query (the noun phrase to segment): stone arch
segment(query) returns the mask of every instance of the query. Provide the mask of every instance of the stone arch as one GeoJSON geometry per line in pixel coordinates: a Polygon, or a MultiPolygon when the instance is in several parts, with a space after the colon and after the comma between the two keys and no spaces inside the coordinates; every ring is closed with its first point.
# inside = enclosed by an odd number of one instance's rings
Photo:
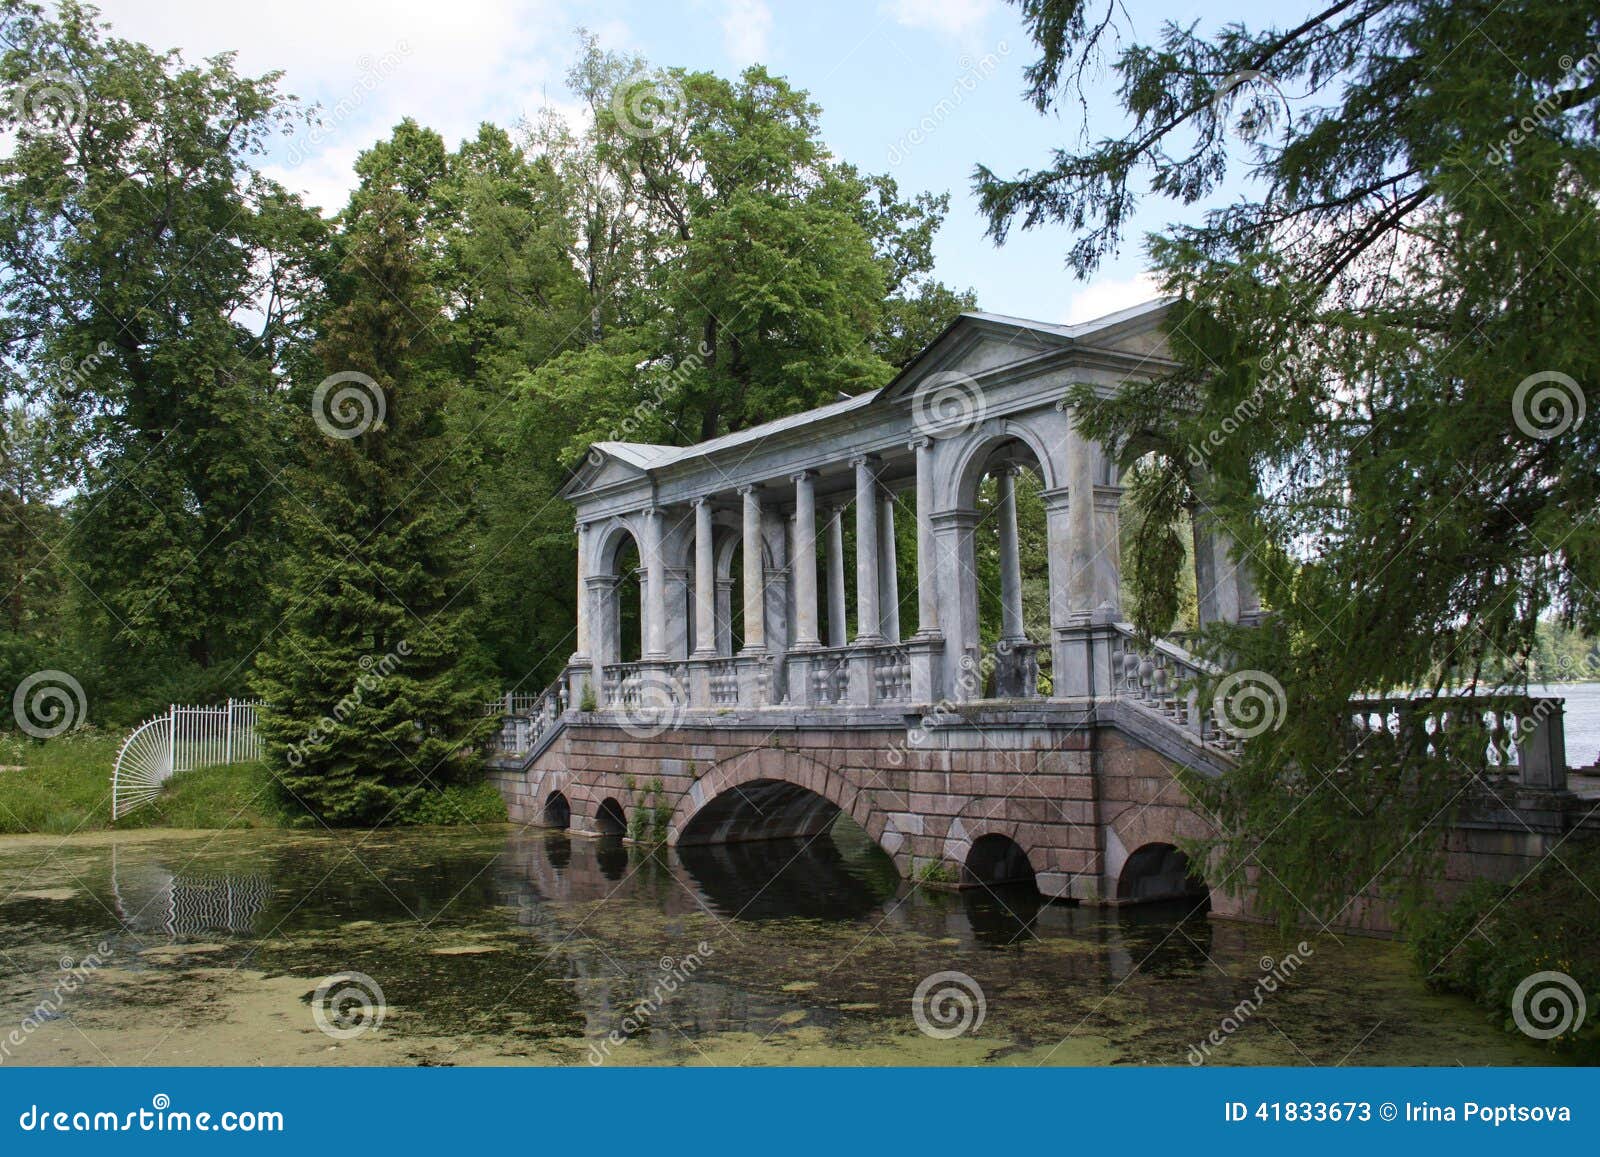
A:
{"type": "Polygon", "coordinates": [[[701,837],[695,827],[719,816],[710,811],[739,791],[758,784],[769,800],[785,808],[814,808],[809,818],[795,811],[788,815],[797,825],[806,817],[821,823],[830,822],[835,812],[844,812],[890,855],[902,875],[910,873],[910,851],[903,840],[893,840],[891,817],[875,805],[870,791],[856,788],[844,775],[808,755],[786,749],[766,747],[749,749],[712,765],[683,796],[668,830],[667,843],[675,845],[701,837]],[[816,806],[816,798],[832,806],[826,810],[816,806]],[[787,791],[764,787],[775,783],[787,791]]]}
{"type": "Polygon", "coordinates": [[[591,626],[591,643],[601,664],[608,665],[625,661],[636,648],[642,658],[645,632],[645,593],[642,579],[635,595],[631,582],[626,584],[620,565],[624,551],[631,547],[643,567],[644,529],[636,516],[617,516],[600,523],[595,530],[587,578],[594,620],[591,626]],[[625,591],[628,605],[624,609],[625,591]],[[625,629],[625,618],[630,625],[625,629]]]}
{"type": "Polygon", "coordinates": [[[1197,870],[1176,846],[1164,842],[1141,845],[1129,855],[1118,876],[1116,898],[1121,903],[1204,898],[1208,906],[1210,897],[1209,888],[1195,874],[1197,870]]]}
{"type": "Polygon", "coordinates": [[[1011,836],[989,831],[972,841],[962,864],[961,881],[964,885],[994,885],[1037,884],[1036,868],[1022,845],[1011,836]]]}
{"type": "Polygon", "coordinates": [[[631,543],[642,557],[643,528],[639,523],[639,517],[634,515],[620,515],[609,518],[598,524],[593,531],[591,551],[587,573],[591,575],[614,575],[618,557],[622,549],[631,543]]]}
{"type": "MultiPolygon", "coordinates": [[[[1066,472],[1064,430],[1054,431],[1038,428],[1049,424],[1036,415],[1024,415],[1013,418],[988,420],[951,441],[939,475],[939,484],[935,497],[935,510],[970,510],[975,507],[977,491],[990,457],[996,448],[1013,441],[1022,443],[1037,462],[1044,489],[1054,490],[1065,486],[1066,472]]],[[[1051,411],[1051,418],[1060,417],[1051,411]]]]}
{"type": "Polygon", "coordinates": [[[570,802],[564,793],[559,790],[553,790],[546,797],[543,804],[542,816],[545,827],[565,830],[570,826],[572,810],[570,802]]]}
{"type": "Polygon", "coordinates": [[[627,833],[627,819],[625,809],[614,796],[607,796],[600,803],[595,813],[595,829],[598,834],[605,836],[619,836],[627,833]]]}
{"type": "MultiPolygon", "coordinates": [[[[1161,874],[1164,860],[1169,869],[1175,865],[1166,852],[1177,853],[1183,839],[1203,837],[1209,826],[1194,810],[1175,801],[1128,808],[1106,827],[1105,854],[1106,896],[1122,902],[1139,902],[1147,900],[1205,897],[1208,904],[1215,902],[1208,883],[1169,889],[1167,895],[1157,895],[1148,884],[1141,885],[1138,880],[1161,874]]],[[[1188,870],[1203,877],[1203,866],[1187,864],[1188,870]]],[[[1174,782],[1164,791],[1181,792],[1174,782]]]]}

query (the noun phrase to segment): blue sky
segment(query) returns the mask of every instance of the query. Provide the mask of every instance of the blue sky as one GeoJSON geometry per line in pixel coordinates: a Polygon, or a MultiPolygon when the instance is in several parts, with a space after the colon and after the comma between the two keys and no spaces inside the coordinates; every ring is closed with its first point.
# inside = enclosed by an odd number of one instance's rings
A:
{"type": "MultiPolygon", "coordinates": [[[[407,114],[440,130],[452,144],[483,119],[506,125],[547,105],[578,115],[563,82],[581,24],[598,34],[604,47],[643,54],[653,63],[733,74],[756,60],[810,93],[823,110],[823,133],[836,154],[868,171],[891,172],[905,193],[923,189],[952,193],[951,213],[937,243],[938,275],[955,286],[975,288],[982,308],[1052,321],[1080,320],[1125,307],[1153,295],[1144,273],[1142,234],[1180,215],[1177,207],[1153,200],[1143,207],[1123,251],[1088,284],[1073,279],[1061,260],[1070,239],[1061,228],[1014,234],[1001,249],[986,239],[970,188],[970,172],[979,160],[1002,174],[1044,163],[1050,146],[1076,141],[1083,127],[1076,105],[1043,117],[1022,99],[1022,71],[1036,56],[1013,7],[998,0],[813,0],[687,0],[683,3],[607,2],[580,4],[559,0],[397,0],[388,3],[288,0],[267,4],[220,4],[213,0],[102,0],[101,8],[119,35],[181,50],[192,59],[231,49],[248,72],[283,68],[285,89],[329,108],[345,105],[326,135],[271,157],[273,174],[328,208],[343,202],[354,156],[407,114]]],[[[1164,1],[1130,3],[1138,35],[1152,38],[1163,19],[1252,20],[1254,4],[1229,5],[1219,16],[1164,1]]],[[[1111,80],[1105,78],[1102,101],[1090,100],[1098,134],[1118,128],[1111,80]]]]}

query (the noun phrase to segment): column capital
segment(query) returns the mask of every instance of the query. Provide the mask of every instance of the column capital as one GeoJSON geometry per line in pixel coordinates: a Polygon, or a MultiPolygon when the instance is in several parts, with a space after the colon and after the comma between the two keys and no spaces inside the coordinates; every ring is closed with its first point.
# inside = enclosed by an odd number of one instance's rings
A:
{"type": "Polygon", "coordinates": [[[815,469],[809,468],[795,472],[790,475],[791,482],[799,483],[803,481],[811,481],[817,478],[819,472],[815,469]]]}
{"type": "Polygon", "coordinates": [[[742,497],[747,497],[753,495],[760,498],[760,488],[759,484],[752,483],[739,486],[736,492],[742,497]]]}
{"type": "Polygon", "coordinates": [[[711,496],[707,495],[700,495],[690,499],[690,505],[697,510],[709,505],[711,501],[711,496]]]}
{"type": "Polygon", "coordinates": [[[912,439],[907,444],[907,448],[913,450],[922,450],[931,447],[934,441],[933,437],[927,436],[921,436],[912,439]]]}
{"type": "Polygon", "coordinates": [[[855,455],[849,459],[849,464],[852,468],[859,469],[863,467],[875,468],[881,464],[882,460],[880,456],[874,453],[855,455]]]}

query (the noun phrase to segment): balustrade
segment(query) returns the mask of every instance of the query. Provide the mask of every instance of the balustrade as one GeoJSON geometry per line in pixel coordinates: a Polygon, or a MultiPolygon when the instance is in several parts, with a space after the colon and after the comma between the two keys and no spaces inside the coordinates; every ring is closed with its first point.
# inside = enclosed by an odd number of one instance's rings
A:
{"type": "Polygon", "coordinates": [[[872,649],[871,657],[874,702],[905,702],[911,699],[911,663],[909,647],[901,645],[891,645],[872,649]]]}
{"type": "Polygon", "coordinates": [[[842,705],[849,701],[849,671],[853,648],[843,647],[809,651],[811,689],[813,702],[819,706],[842,705]]]}

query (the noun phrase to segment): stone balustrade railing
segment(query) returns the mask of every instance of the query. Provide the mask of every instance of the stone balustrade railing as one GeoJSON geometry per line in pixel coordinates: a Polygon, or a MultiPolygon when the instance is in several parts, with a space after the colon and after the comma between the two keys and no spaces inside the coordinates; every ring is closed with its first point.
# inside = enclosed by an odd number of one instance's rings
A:
{"type": "Polygon", "coordinates": [[[485,705],[486,714],[501,716],[501,728],[489,746],[497,753],[523,755],[533,751],[555,722],[569,706],[566,680],[564,676],[539,694],[509,692],[485,705]]]}
{"type": "MultiPolygon", "coordinates": [[[[642,661],[602,667],[597,705],[601,710],[715,709],[778,706],[805,708],[914,704],[928,701],[918,683],[918,664],[936,653],[912,641],[792,651],[782,658],[760,654],[671,661],[642,661]],[[782,702],[772,701],[774,666],[786,663],[782,702]]],[[[1451,761],[1473,773],[1499,777],[1532,789],[1565,790],[1567,776],[1562,699],[1493,693],[1487,694],[1372,698],[1351,700],[1346,743],[1352,756],[1365,759],[1404,753],[1451,761]]],[[[1188,732],[1194,741],[1233,758],[1243,750],[1244,740],[1220,726],[1214,711],[1202,699],[1200,689],[1225,673],[1166,639],[1142,640],[1130,625],[1116,624],[1108,634],[1112,697],[1134,701],[1188,732]]],[[[497,753],[522,756],[534,751],[571,705],[572,687],[589,688],[590,669],[574,668],[540,694],[510,693],[486,705],[486,712],[502,717],[501,729],[492,746],[497,753]]],[[[995,693],[1006,699],[1039,698],[1039,644],[1006,641],[996,648],[995,693]]]]}
{"type": "Polygon", "coordinates": [[[1111,670],[1113,695],[1136,701],[1164,716],[1191,733],[1196,740],[1235,756],[1242,748],[1242,742],[1221,729],[1200,701],[1200,684],[1217,673],[1211,666],[1169,641],[1159,638],[1144,642],[1129,624],[1117,624],[1111,642],[1111,670]]]}
{"type": "Polygon", "coordinates": [[[812,703],[820,706],[848,704],[850,696],[849,679],[852,648],[844,647],[814,650],[809,652],[804,665],[808,673],[812,703]]]}
{"type": "Polygon", "coordinates": [[[1354,757],[1368,759],[1399,755],[1446,760],[1469,772],[1519,780],[1524,787],[1560,790],[1566,785],[1563,700],[1554,698],[1492,694],[1423,696],[1352,700],[1347,737],[1348,748],[1354,757]]]}
{"type": "Polygon", "coordinates": [[[911,665],[909,648],[899,645],[891,645],[872,649],[870,656],[874,702],[908,702],[911,697],[911,665]]]}

